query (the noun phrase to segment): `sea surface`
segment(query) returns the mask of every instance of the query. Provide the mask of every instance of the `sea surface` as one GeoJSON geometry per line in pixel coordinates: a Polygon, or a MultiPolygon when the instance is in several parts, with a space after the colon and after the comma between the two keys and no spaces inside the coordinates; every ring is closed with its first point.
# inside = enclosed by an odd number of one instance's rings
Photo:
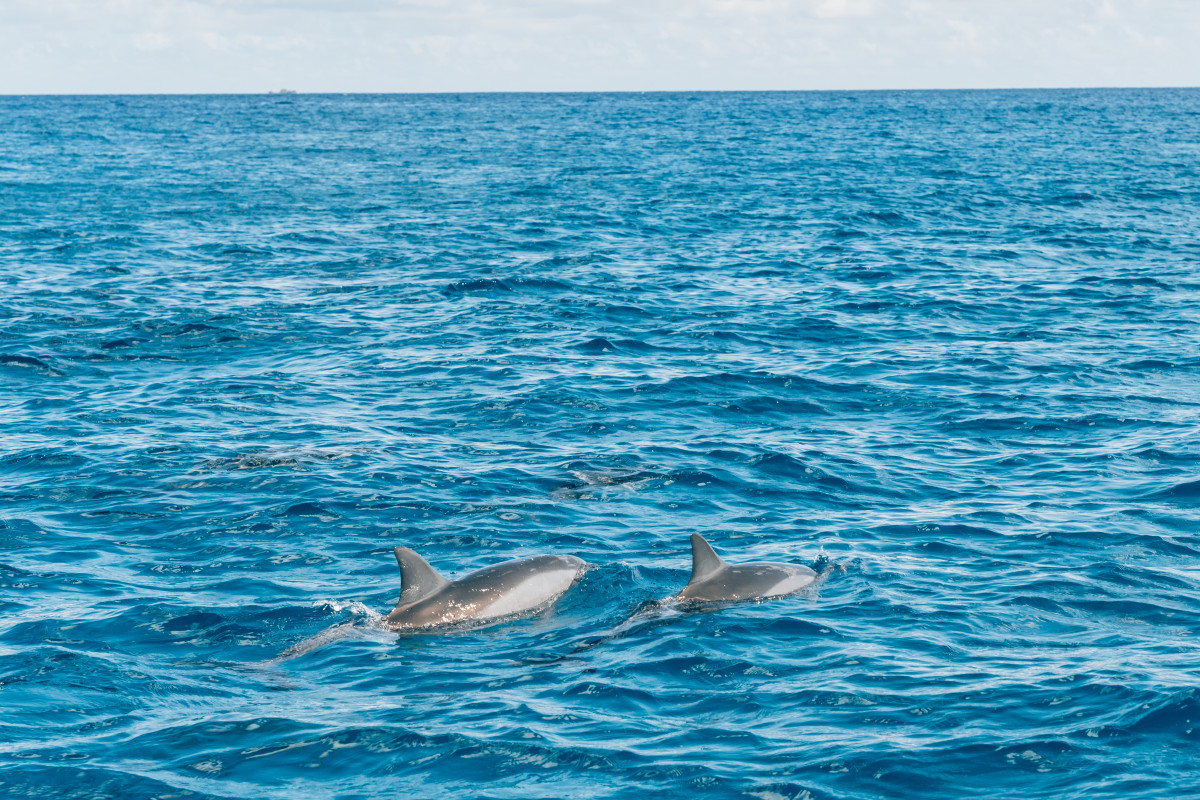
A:
{"type": "Polygon", "coordinates": [[[756,798],[760,800],[1200,797],[1200,90],[353,96],[0,97],[0,796],[54,798],[756,798]],[[594,565],[552,610],[492,627],[401,636],[381,624],[400,592],[393,546],[412,546],[448,577],[532,553],[574,554],[594,565]],[[695,613],[668,601],[688,581],[693,531],[732,562],[766,560],[815,565],[821,582],[798,596],[695,613]]]}

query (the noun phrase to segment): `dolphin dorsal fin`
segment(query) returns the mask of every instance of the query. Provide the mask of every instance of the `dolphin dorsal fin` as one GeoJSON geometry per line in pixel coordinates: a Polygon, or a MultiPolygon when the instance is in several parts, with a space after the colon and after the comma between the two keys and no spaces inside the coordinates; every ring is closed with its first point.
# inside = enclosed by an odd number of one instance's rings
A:
{"type": "Polygon", "coordinates": [[[401,594],[399,600],[400,604],[410,604],[433,594],[450,582],[440,575],[419,555],[411,549],[404,547],[395,547],[394,552],[401,571],[401,594]]]}
{"type": "Polygon", "coordinates": [[[709,543],[699,534],[691,534],[693,568],[689,584],[706,579],[725,565],[724,561],[717,555],[709,543]]]}

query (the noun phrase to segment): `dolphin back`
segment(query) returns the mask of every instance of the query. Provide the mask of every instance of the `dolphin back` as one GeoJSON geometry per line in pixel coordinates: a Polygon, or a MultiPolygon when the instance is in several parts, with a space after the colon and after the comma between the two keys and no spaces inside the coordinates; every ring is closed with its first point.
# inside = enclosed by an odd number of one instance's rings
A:
{"type": "Polygon", "coordinates": [[[758,600],[792,594],[813,583],[817,576],[811,568],[802,565],[769,563],[729,564],[720,558],[704,538],[697,534],[691,534],[693,569],[690,581],[677,596],[680,600],[706,602],[734,602],[746,600],[758,600]]]}
{"type": "Polygon", "coordinates": [[[398,604],[402,606],[414,603],[435,593],[447,585],[449,581],[438,573],[417,552],[405,547],[395,547],[394,552],[401,571],[401,592],[398,604]]]}
{"type": "Polygon", "coordinates": [[[426,629],[461,623],[489,623],[546,608],[576,582],[588,566],[582,560],[571,556],[533,556],[495,564],[473,572],[455,581],[449,581],[438,574],[414,552],[408,548],[396,547],[395,551],[402,573],[402,591],[399,603],[387,616],[388,623],[401,630],[426,629]]]}
{"type": "Polygon", "coordinates": [[[717,555],[709,543],[701,535],[693,533],[691,537],[692,553],[692,572],[688,586],[701,582],[709,578],[727,564],[717,555]]]}

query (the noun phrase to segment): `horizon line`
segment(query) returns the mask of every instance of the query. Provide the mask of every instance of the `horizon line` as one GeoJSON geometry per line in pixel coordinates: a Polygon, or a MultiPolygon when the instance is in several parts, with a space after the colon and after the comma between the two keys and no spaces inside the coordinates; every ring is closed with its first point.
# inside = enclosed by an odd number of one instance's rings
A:
{"type": "Polygon", "coordinates": [[[830,89],[640,89],[520,90],[425,90],[349,91],[327,90],[316,91],[281,89],[254,91],[139,92],[0,92],[0,98],[24,97],[173,97],[236,96],[243,97],[266,96],[292,97],[299,96],[339,96],[522,95],[610,95],[679,94],[822,94],[954,92],[1097,91],[1160,90],[1200,90],[1200,85],[1180,85],[1131,86],[1047,86],[880,88],[830,89]]]}

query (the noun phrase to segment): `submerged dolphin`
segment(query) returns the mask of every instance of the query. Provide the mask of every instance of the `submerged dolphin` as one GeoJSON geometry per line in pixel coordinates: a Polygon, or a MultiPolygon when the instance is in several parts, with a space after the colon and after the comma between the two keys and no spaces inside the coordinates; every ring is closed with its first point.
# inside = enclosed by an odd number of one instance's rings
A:
{"type": "Polygon", "coordinates": [[[498,621],[546,607],[569,589],[585,571],[587,564],[577,557],[541,555],[507,561],[475,571],[456,581],[450,581],[439,574],[420,556],[410,548],[396,547],[395,554],[401,570],[401,592],[398,604],[385,618],[390,627],[401,629],[427,628],[458,623],[485,623],[498,621]]]}
{"type": "Polygon", "coordinates": [[[814,583],[818,574],[808,566],[779,563],[754,563],[731,565],[720,558],[705,539],[696,533],[691,535],[693,567],[691,578],[687,585],[677,596],[679,600],[702,602],[730,602],[778,597],[794,593],[814,583]]]}

